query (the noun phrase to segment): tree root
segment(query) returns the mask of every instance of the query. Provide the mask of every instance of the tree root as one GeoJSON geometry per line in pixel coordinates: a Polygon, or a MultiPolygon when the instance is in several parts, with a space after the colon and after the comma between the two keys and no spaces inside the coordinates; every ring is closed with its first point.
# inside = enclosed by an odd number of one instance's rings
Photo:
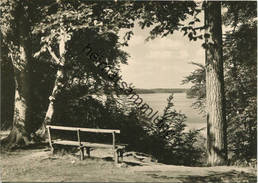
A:
{"type": "Polygon", "coordinates": [[[7,137],[1,140],[1,144],[2,148],[9,150],[12,150],[26,146],[27,146],[31,143],[29,135],[27,135],[23,130],[16,128],[18,127],[13,127],[13,128],[10,133],[7,137]]]}
{"type": "Polygon", "coordinates": [[[35,134],[37,138],[38,138],[42,141],[46,141],[46,140],[48,136],[46,128],[46,125],[42,124],[41,128],[38,129],[35,134]]]}

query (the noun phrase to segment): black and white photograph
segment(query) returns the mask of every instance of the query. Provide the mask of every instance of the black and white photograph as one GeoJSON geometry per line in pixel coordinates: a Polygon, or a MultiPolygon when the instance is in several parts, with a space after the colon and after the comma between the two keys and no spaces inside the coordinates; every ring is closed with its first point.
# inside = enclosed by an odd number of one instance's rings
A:
{"type": "Polygon", "coordinates": [[[257,1],[205,0],[77,0],[1,0],[0,5],[1,48],[0,53],[1,70],[0,74],[1,82],[0,161],[0,182],[156,182],[191,183],[257,183],[257,1]]]}

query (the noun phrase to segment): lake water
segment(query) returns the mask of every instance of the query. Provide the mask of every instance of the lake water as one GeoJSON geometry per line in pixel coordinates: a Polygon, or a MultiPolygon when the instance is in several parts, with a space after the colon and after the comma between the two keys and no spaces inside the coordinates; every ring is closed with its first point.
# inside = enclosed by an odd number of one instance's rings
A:
{"type": "MultiPolygon", "coordinates": [[[[193,109],[191,106],[194,100],[195,99],[189,99],[186,97],[186,93],[176,93],[175,92],[173,101],[175,106],[174,107],[177,111],[181,111],[181,113],[183,113],[187,116],[187,120],[186,123],[189,129],[190,128],[195,128],[195,129],[199,128],[206,127],[206,121],[204,117],[200,114],[198,110],[193,109]]],[[[144,101],[146,103],[152,108],[154,112],[159,111],[159,114],[162,114],[165,106],[167,105],[167,98],[169,97],[170,93],[154,93],[152,94],[139,94],[139,95],[144,101]]]]}

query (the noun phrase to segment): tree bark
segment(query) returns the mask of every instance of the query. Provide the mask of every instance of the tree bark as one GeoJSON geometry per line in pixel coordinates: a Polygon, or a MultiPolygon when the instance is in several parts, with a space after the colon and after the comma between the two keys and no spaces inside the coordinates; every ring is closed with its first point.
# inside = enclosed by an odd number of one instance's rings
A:
{"type": "Polygon", "coordinates": [[[31,59],[32,59],[31,54],[31,49],[30,44],[31,44],[29,24],[24,7],[21,1],[19,1],[15,10],[15,17],[17,29],[17,47],[10,48],[11,53],[11,57],[14,70],[15,90],[14,109],[13,122],[13,126],[11,131],[7,138],[3,141],[3,145],[9,148],[14,148],[18,146],[21,146],[29,144],[29,139],[31,131],[30,132],[31,108],[31,99],[30,75],[31,71],[30,67],[31,59]]]}
{"type": "Polygon", "coordinates": [[[223,66],[222,43],[222,35],[221,12],[221,6],[220,2],[207,1],[205,5],[205,22],[206,30],[205,28],[206,68],[206,94],[207,126],[207,142],[208,160],[208,164],[212,166],[221,165],[225,165],[227,160],[227,148],[226,129],[225,106],[224,85],[223,66]]]}
{"type": "Polygon", "coordinates": [[[8,148],[11,149],[19,146],[28,145],[29,143],[29,134],[26,129],[26,123],[30,120],[29,105],[29,97],[27,92],[29,82],[27,80],[26,73],[25,69],[21,71],[17,70],[17,68],[15,68],[15,101],[14,108],[13,125],[12,129],[10,133],[6,139],[5,139],[3,144],[8,148]]]}
{"type": "Polygon", "coordinates": [[[63,83],[62,79],[64,78],[64,71],[63,67],[65,62],[65,55],[67,50],[65,48],[66,43],[67,39],[67,34],[62,28],[61,31],[59,46],[59,51],[60,59],[58,59],[54,53],[50,48],[48,49],[51,55],[60,67],[58,69],[56,74],[56,78],[52,92],[49,98],[49,103],[47,111],[43,122],[41,127],[37,132],[37,134],[43,138],[47,137],[46,130],[46,125],[50,124],[51,123],[54,112],[54,102],[56,99],[56,97],[62,88],[63,87],[63,83]]]}
{"type": "Polygon", "coordinates": [[[13,115],[14,103],[15,91],[14,72],[12,62],[10,58],[9,59],[7,54],[8,52],[7,46],[2,44],[1,47],[2,54],[0,59],[1,65],[1,73],[0,71],[1,79],[1,119],[0,130],[4,130],[11,129],[13,124],[13,115]]]}

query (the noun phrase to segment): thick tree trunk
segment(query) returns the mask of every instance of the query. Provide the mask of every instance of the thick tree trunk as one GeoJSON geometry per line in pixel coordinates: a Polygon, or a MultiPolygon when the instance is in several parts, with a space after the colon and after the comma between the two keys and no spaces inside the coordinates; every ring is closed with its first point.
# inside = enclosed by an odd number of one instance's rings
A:
{"type": "Polygon", "coordinates": [[[1,79],[1,119],[0,130],[5,130],[10,129],[12,128],[13,120],[14,99],[15,93],[15,89],[14,74],[12,62],[10,58],[4,53],[8,53],[6,46],[1,45],[2,54],[0,59],[1,65],[1,73],[0,71],[1,79]]]}
{"type": "Polygon", "coordinates": [[[221,165],[225,165],[227,158],[227,152],[226,129],[225,108],[224,85],[223,67],[222,44],[221,5],[220,2],[215,2],[207,1],[205,8],[205,24],[206,28],[205,37],[206,59],[206,95],[207,125],[207,142],[208,160],[208,164],[212,166],[221,165]]]}
{"type": "Polygon", "coordinates": [[[10,48],[12,60],[12,62],[14,69],[15,91],[14,111],[13,122],[13,126],[11,131],[7,138],[3,141],[3,145],[9,148],[13,148],[18,146],[27,145],[29,142],[29,137],[31,132],[30,130],[31,110],[30,99],[31,95],[30,94],[31,90],[30,85],[30,74],[31,52],[30,43],[31,45],[30,37],[30,33],[29,24],[24,7],[23,0],[17,5],[14,16],[17,24],[17,40],[15,40],[17,47],[10,48]]]}
{"type": "Polygon", "coordinates": [[[28,145],[29,141],[29,137],[31,133],[29,123],[30,125],[31,115],[31,108],[30,101],[31,103],[30,96],[31,98],[30,91],[30,73],[28,55],[27,50],[23,44],[20,47],[19,57],[18,60],[11,59],[13,60],[14,69],[15,89],[14,109],[13,122],[13,126],[11,131],[7,138],[3,141],[3,144],[8,148],[13,148],[25,145],[28,145]]]}
{"type": "Polygon", "coordinates": [[[25,93],[28,92],[25,88],[28,87],[26,80],[26,72],[22,71],[17,71],[16,69],[15,86],[16,84],[15,91],[15,98],[14,111],[13,126],[11,131],[7,138],[5,139],[3,144],[8,148],[11,149],[19,146],[28,145],[29,141],[29,134],[26,130],[26,121],[28,121],[30,117],[29,116],[30,114],[28,113],[29,107],[28,100],[30,99],[26,98],[29,96],[25,93]],[[22,84],[22,89],[21,87],[22,84]]]}
{"type": "MultiPolygon", "coordinates": [[[[45,118],[40,129],[37,132],[38,135],[44,138],[47,137],[46,130],[46,125],[50,124],[51,123],[54,112],[54,102],[56,99],[57,94],[59,93],[63,86],[63,82],[62,80],[64,76],[64,72],[63,68],[65,61],[65,57],[66,51],[65,46],[67,39],[67,34],[65,31],[61,31],[61,33],[59,45],[59,52],[60,58],[58,62],[59,62],[60,67],[57,71],[56,78],[52,92],[49,98],[49,103],[45,118]]],[[[57,57],[53,54],[55,53],[51,53],[52,56],[57,57]]],[[[50,50],[49,50],[50,52],[52,51],[50,50]]],[[[55,60],[57,59],[56,57],[55,60]]]]}

